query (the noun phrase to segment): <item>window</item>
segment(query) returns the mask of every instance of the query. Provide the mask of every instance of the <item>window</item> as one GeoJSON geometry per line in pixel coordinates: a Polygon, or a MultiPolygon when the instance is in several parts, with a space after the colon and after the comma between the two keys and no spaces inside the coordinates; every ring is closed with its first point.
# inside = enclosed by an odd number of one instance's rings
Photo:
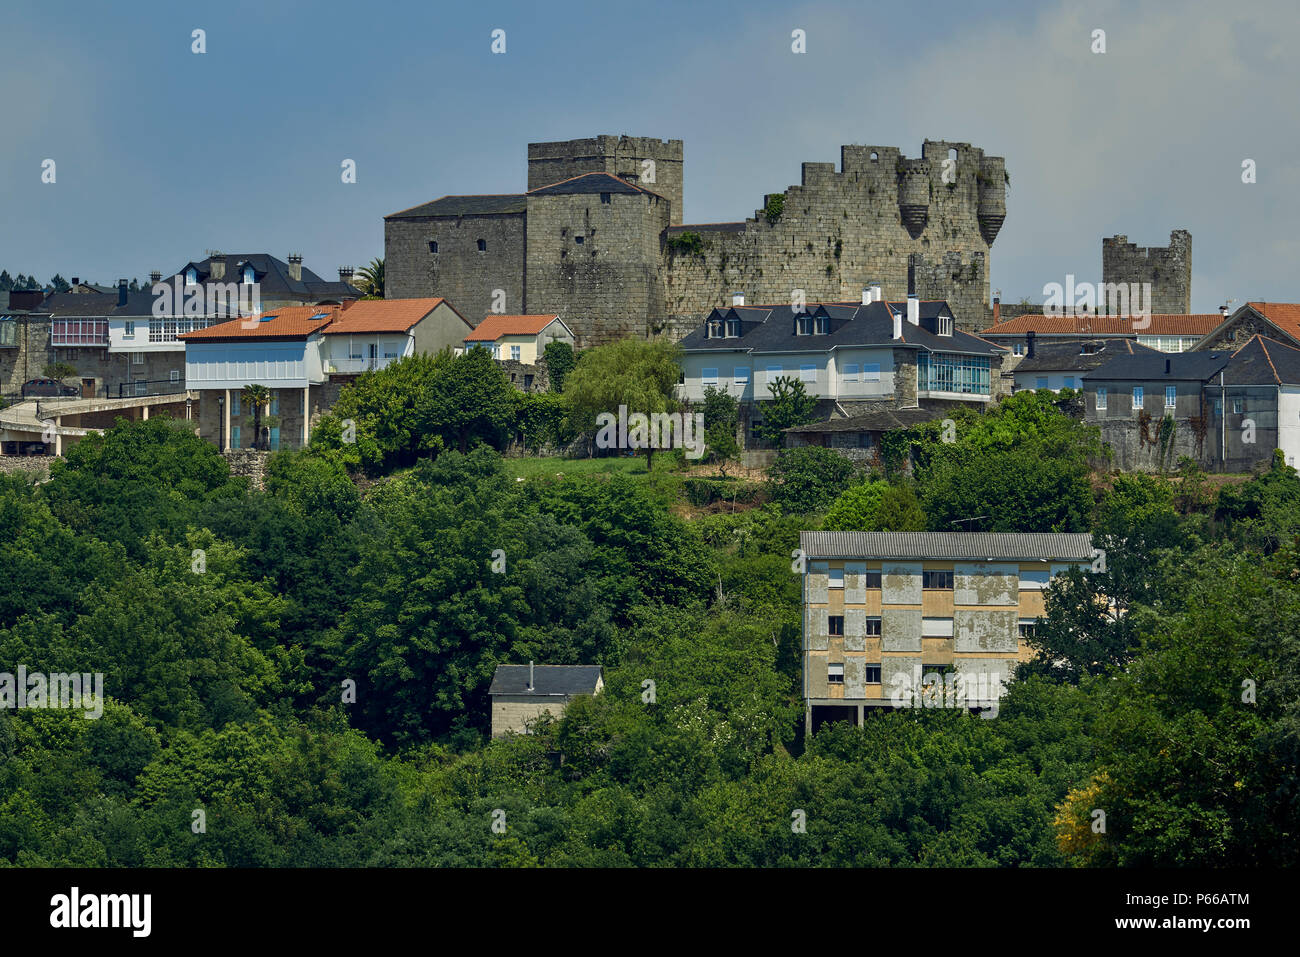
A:
{"type": "Polygon", "coordinates": [[[483,239],[477,239],[477,247],[478,251],[486,251],[486,241],[483,239]]]}
{"type": "Polygon", "coordinates": [[[928,590],[952,590],[954,573],[950,571],[922,571],[922,588],[928,590]]]}
{"type": "Polygon", "coordinates": [[[511,351],[511,359],[515,361],[520,361],[521,357],[521,346],[517,345],[513,345],[510,347],[511,351]]]}
{"type": "Polygon", "coordinates": [[[835,588],[844,589],[844,568],[829,568],[828,588],[835,588]]]}
{"type": "Polygon", "coordinates": [[[800,373],[799,377],[802,382],[814,383],[817,381],[816,370],[816,366],[811,364],[802,364],[800,367],[800,373]]]}
{"type": "Polygon", "coordinates": [[[828,663],[828,684],[842,685],[844,682],[844,667],[843,663],[828,663]]]}
{"type": "Polygon", "coordinates": [[[923,676],[936,675],[943,676],[955,670],[954,664],[947,664],[937,663],[935,664],[922,664],[922,670],[923,676]]]}
{"type": "Polygon", "coordinates": [[[844,616],[828,616],[828,634],[832,636],[843,636],[844,632],[844,616]]]}
{"type": "Polygon", "coordinates": [[[1142,409],[1144,402],[1144,390],[1142,386],[1134,386],[1132,394],[1132,400],[1133,410],[1136,412],[1142,409]]]}
{"type": "Polygon", "coordinates": [[[705,368],[701,370],[701,381],[703,385],[711,385],[716,386],[718,382],[718,368],[705,368]]]}
{"type": "Polygon", "coordinates": [[[1023,590],[1040,590],[1048,584],[1050,577],[1050,573],[1046,568],[1041,570],[1022,570],[1019,575],[1020,581],[1020,588],[1023,590]]]}
{"type": "Polygon", "coordinates": [[[882,586],[882,572],[879,570],[868,570],[865,574],[865,588],[874,589],[880,589],[882,586]]]}
{"type": "Polygon", "coordinates": [[[230,414],[233,416],[239,416],[241,413],[241,394],[238,392],[234,392],[231,397],[231,403],[230,414]]]}
{"type": "Polygon", "coordinates": [[[734,384],[742,386],[749,385],[750,369],[746,367],[736,367],[734,370],[733,380],[734,384]]]}
{"type": "Polygon", "coordinates": [[[706,329],[706,338],[721,338],[723,335],[723,324],[721,319],[716,319],[708,321],[706,329]]]}
{"type": "Polygon", "coordinates": [[[580,245],[584,243],[584,237],[580,235],[575,235],[574,239],[575,243],[580,245]]]}
{"type": "Polygon", "coordinates": [[[1103,411],[1107,409],[1107,391],[1106,387],[1098,387],[1096,391],[1096,410],[1103,411]]]}
{"type": "Polygon", "coordinates": [[[844,382],[858,382],[859,367],[857,364],[845,364],[842,377],[844,382]]]}
{"type": "Polygon", "coordinates": [[[1244,403],[1242,398],[1234,398],[1232,401],[1232,410],[1233,414],[1242,414],[1244,411],[1244,403]]]}
{"type": "Polygon", "coordinates": [[[726,337],[740,337],[741,333],[741,324],[740,319],[732,318],[727,320],[726,326],[727,328],[726,337]]]}
{"type": "Polygon", "coordinates": [[[279,390],[271,390],[270,409],[269,414],[279,416],[279,390]]]}
{"type": "Polygon", "coordinates": [[[880,381],[880,363],[870,363],[862,365],[862,381],[866,382],[871,381],[880,381]]]}
{"type": "Polygon", "coordinates": [[[1020,639],[1026,639],[1034,637],[1035,631],[1035,626],[1036,622],[1033,620],[1021,620],[1018,625],[1018,633],[1020,639]]]}
{"type": "Polygon", "coordinates": [[[939,316],[937,320],[937,334],[941,336],[951,336],[953,331],[953,319],[949,316],[939,316]]]}
{"type": "Polygon", "coordinates": [[[1167,409],[1172,409],[1176,407],[1177,387],[1169,384],[1165,389],[1165,396],[1164,407],[1167,409]]]}
{"type": "Polygon", "coordinates": [[[135,322],[129,320],[124,323],[124,338],[134,338],[135,334],[135,322]]]}
{"type": "Polygon", "coordinates": [[[428,242],[428,249],[431,254],[435,254],[439,252],[439,247],[437,241],[432,240],[428,242]]]}
{"type": "Polygon", "coordinates": [[[136,352],[132,354],[132,363],[135,365],[144,365],[144,352],[136,352]]]}
{"type": "Polygon", "coordinates": [[[280,448],[280,427],[273,427],[269,429],[269,442],[270,450],[274,451],[280,448]]]}
{"type": "Polygon", "coordinates": [[[865,666],[865,683],[870,684],[881,684],[881,665],[878,664],[874,665],[869,664],[865,666]]]}
{"type": "Polygon", "coordinates": [[[796,335],[802,336],[805,335],[811,335],[813,331],[813,322],[812,317],[805,315],[799,315],[796,320],[796,335]]]}
{"type": "Polygon", "coordinates": [[[190,267],[186,270],[185,277],[185,281],[186,285],[193,285],[197,284],[197,272],[194,267],[190,267]]]}
{"type": "Polygon", "coordinates": [[[1044,377],[1037,377],[1035,388],[1038,389],[1048,389],[1048,378],[1044,377]]]}
{"type": "Polygon", "coordinates": [[[990,395],[990,359],[986,356],[970,356],[920,351],[917,357],[918,390],[931,391],[985,395],[990,395]]]}
{"type": "Polygon", "coordinates": [[[824,316],[820,316],[815,319],[816,334],[821,335],[829,334],[830,330],[830,325],[829,318],[824,316]]]}
{"type": "Polygon", "coordinates": [[[1024,356],[1024,345],[1020,342],[1015,342],[1013,345],[1013,355],[1018,356],[1024,356]]]}
{"type": "Polygon", "coordinates": [[[766,368],[767,381],[770,383],[774,382],[783,375],[783,367],[779,365],[768,365],[766,368]]]}
{"type": "Polygon", "coordinates": [[[882,618],[878,617],[869,617],[865,619],[865,635],[868,637],[881,637],[881,626],[882,618]]]}
{"type": "Polygon", "coordinates": [[[230,444],[232,448],[240,448],[240,426],[236,425],[230,429],[230,444]]]}
{"type": "Polygon", "coordinates": [[[611,193],[607,192],[602,192],[600,195],[600,200],[601,204],[611,204],[611,193]]]}
{"type": "Polygon", "coordinates": [[[175,369],[169,371],[169,381],[175,383],[180,381],[180,371],[175,369]]]}
{"type": "Polygon", "coordinates": [[[251,265],[246,265],[243,270],[242,280],[244,284],[249,285],[253,284],[255,280],[255,271],[251,265]]]}

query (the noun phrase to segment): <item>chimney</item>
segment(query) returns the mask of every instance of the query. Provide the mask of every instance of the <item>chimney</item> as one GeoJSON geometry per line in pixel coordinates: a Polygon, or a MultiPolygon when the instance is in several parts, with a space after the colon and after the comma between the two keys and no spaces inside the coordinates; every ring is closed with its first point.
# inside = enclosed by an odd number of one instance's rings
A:
{"type": "Polygon", "coordinates": [[[994,324],[1000,323],[1000,297],[994,297],[992,307],[992,319],[994,324]]]}
{"type": "Polygon", "coordinates": [[[1227,318],[1229,310],[1227,305],[1222,305],[1219,309],[1220,314],[1222,318],[1227,318]]]}
{"type": "Polygon", "coordinates": [[[160,271],[155,270],[150,272],[150,280],[151,284],[156,284],[161,281],[162,275],[160,271]]]}
{"type": "Polygon", "coordinates": [[[861,304],[866,305],[873,302],[873,291],[871,287],[863,287],[862,292],[861,304]]]}
{"type": "Polygon", "coordinates": [[[80,284],[79,278],[74,276],[71,280],[71,286],[75,292],[75,288],[80,284]]]}
{"type": "Polygon", "coordinates": [[[892,314],[893,322],[893,339],[898,340],[902,338],[902,329],[903,317],[901,312],[895,312],[892,314]]]}
{"type": "Polygon", "coordinates": [[[915,325],[919,325],[920,313],[920,300],[913,294],[908,296],[907,305],[907,318],[909,323],[915,325]]]}
{"type": "Polygon", "coordinates": [[[743,292],[733,292],[731,296],[732,302],[732,306],[735,307],[744,306],[745,302],[743,292]]]}
{"type": "Polygon", "coordinates": [[[1034,330],[1029,330],[1026,334],[1026,354],[1025,358],[1033,358],[1035,354],[1035,344],[1036,334],[1034,330]]]}
{"type": "Polygon", "coordinates": [[[302,282],[302,261],[303,257],[299,254],[289,254],[288,259],[289,273],[291,280],[298,282],[302,282]]]}
{"type": "Polygon", "coordinates": [[[352,281],[354,273],[354,268],[351,266],[342,266],[338,268],[339,281],[345,283],[350,284],[352,281]]]}
{"type": "Polygon", "coordinates": [[[225,276],[226,262],[224,258],[214,257],[210,259],[209,268],[209,277],[213,280],[223,280],[225,276]]]}
{"type": "Polygon", "coordinates": [[[532,660],[529,661],[529,676],[527,688],[530,692],[534,690],[534,664],[532,660]]]}
{"type": "Polygon", "coordinates": [[[883,300],[882,291],[882,287],[878,284],[873,284],[871,288],[872,301],[879,302],[883,300]]]}
{"type": "Polygon", "coordinates": [[[119,279],[118,284],[118,307],[124,307],[127,305],[128,293],[128,280],[124,279],[119,279]]]}

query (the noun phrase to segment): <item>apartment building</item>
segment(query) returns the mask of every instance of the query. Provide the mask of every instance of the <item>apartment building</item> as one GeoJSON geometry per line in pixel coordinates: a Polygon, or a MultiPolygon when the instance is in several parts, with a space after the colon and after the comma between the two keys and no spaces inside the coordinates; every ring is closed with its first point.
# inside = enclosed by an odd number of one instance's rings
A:
{"type": "Polygon", "coordinates": [[[1033,655],[1024,640],[1044,613],[1043,591],[1053,576],[1071,567],[1090,569],[1095,555],[1089,533],[801,532],[805,564],[803,580],[803,669],[806,732],[825,720],[863,720],[866,709],[937,706],[970,708],[991,716],[1016,666],[1033,655]]]}

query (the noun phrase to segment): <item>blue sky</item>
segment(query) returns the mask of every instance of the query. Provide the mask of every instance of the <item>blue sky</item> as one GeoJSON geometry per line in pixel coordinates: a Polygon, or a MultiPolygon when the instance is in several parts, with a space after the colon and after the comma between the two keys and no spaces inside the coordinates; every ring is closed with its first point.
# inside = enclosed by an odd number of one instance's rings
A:
{"type": "Polygon", "coordinates": [[[382,215],[449,193],[520,191],[525,187],[527,142],[619,133],[684,140],[686,222],[730,221],[752,215],[764,195],[798,182],[802,161],[838,161],[841,143],[892,145],[915,157],[926,137],[969,142],[1005,159],[1011,179],[1006,223],[991,252],[992,283],[1006,301],[1040,300],[1045,282],[1100,280],[1100,237],[1122,232],[1139,245],[1165,245],[1173,227],[1193,233],[1193,310],[1209,312],[1228,299],[1300,300],[1294,274],[1300,258],[1300,125],[1297,121],[1300,23],[1293,0],[1249,2],[999,3],[726,2],[582,3],[98,2],[8,1],[0,75],[7,116],[0,153],[0,267],[46,279],[55,272],[99,282],[174,270],[205,251],[298,253],[324,278],[383,254],[382,215]],[[340,163],[349,157],[357,163],[357,183],[340,182],[340,163]],[[191,54],[191,30],[206,30],[207,53],[191,54]],[[506,29],[506,54],[489,52],[494,28],[506,29]],[[807,54],[789,50],[794,28],[807,31],[807,54]],[[1090,53],[1092,30],[1105,29],[1107,53],[1090,53]],[[1241,183],[1241,162],[1256,161],[1257,183],[1241,183]],[[57,163],[57,183],[40,183],[45,158],[57,163]]]}

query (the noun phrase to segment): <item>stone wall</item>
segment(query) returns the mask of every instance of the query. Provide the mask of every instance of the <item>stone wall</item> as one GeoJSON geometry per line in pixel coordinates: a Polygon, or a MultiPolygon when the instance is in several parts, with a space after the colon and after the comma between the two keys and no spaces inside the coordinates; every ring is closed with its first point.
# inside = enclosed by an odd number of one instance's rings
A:
{"type": "Polygon", "coordinates": [[[540,358],[536,364],[529,364],[514,360],[496,360],[514,388],[520,391],[537,393],[550,391],[549,372],[544,358],[540,358]]]}
{"type": "Polygon", "coordinates": [[[139,364],[134,363],[131,352],[110,353],[107,347],[52,347],[50,343],[52,321],[46,317],[29,321],[20,318],[15,324],[15,346],[0,348],[0,394],[17,394],[25,381],[43,376],[46,365],[59,361],[67,361],[76,368],[75,378],[95,378],[95,395],[101,397],[117,398],[119,386],[138,380],[169,380],[171,371],[177,371],[184,383],[184,350],[142,353],[143,361],[139,364]]]}
{"type": "Polygon", "coordinates": [[[1286,342],[1276,329],[1264,320],[1252,309],[1245,309],[1230,323],[1222,328],[1218,333],[1197,343],[1193,351],[1213,351],[1228,350],[1235,351],[1246,344],[1253,336],[1258,335],[1286,342]]]}
{"type": "Polygon", "coordinates": [[[1139,247],[1127,241],[1127,236],[1119,235],[1102,240],[1102,274],[1104,283],[1151,283],[1151,310],[1153,314],[1189,314],[1191,302],[1192,238],[1188,230],[1173,230],[1170,235],[1170,245],[1166,247],[1139,247]]]}
{"type": "Polygon", "coordinates": [[[528,189],[532,190],[591,172],[606,172],[635,183],[664,197],[670,204],[670,224],[681,224],[683,208],[683,146],[681,140],[661,140],[654,138],[602,135],[597,137],[567,141],[528,144],[528,189]],[[644,178],[651,172],[654,179],[644,178]],[[653,166],[644,165],[649,159],[653,166]]]}
{"type": "Polygon", "coordinates": [[[229,450],[223,453],[230,467],[231,473],[235,475],[248,477],[252,480],[253,487],[260,490],[265,488],[265,480],[266,461],[270,453],[248,449],[229,450]]]}
{"type": "Polygon", "coordinates": [[[25,474],[35,480],[40,481],[48,477],[50,465],[59,458],[55,456],[12,456],[0,455],[0,473],[15,474],[25,474]]]}
{"type": "Polygon", "coordinates": [[[386,297],[391,298],[444,297],[475,327],[492,311],[516,314],[525,312],[524,283],[526,238],[525,213],[504,213],[500,214],[428,217],[385,221],[386,297]],[[494,302],[494,290],[502,290],[505,297],[494,302]],[[438,253],[430,253],[429,242],[437,241],[438,253]],[[478,250],[480,238],[487,248],[478,250]]]}

